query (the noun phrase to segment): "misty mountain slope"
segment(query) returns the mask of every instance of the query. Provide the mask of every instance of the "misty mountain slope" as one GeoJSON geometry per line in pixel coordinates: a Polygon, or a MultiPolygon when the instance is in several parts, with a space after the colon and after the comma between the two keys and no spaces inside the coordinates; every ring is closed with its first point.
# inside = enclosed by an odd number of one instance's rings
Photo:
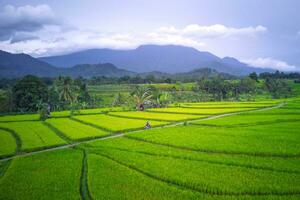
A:
{"type": "Polygon", "coordinates": [[[15,78],[24,76],[29,74],[34,75],[41,77],[55,77],[61,75],[66,75],[75,77],[80,76],[88,78],[94,76],[102,76],[113,77],[130,76],[135,75],[136,73],[121,69],[120,69],[113,65],[108,63],[91,65],[87,64],[83,65],[78,65],[67,69],[54,67],[49,64],[25,54],[12,54],[4,51],[0,51],[0,77],[5,78],[15,78]]]}
{"type": "Polygon", "coordinates": [[[187,47],[175,45],[166,45],[162,46],[156,45],[144,45],[132,50],[123,50],[101,49],[92,49],[69,54],[66,55],[38,58],[53,65],[59,67],[70,67],[79,64],[111,63],[119,67],[130,71],[141,72],[157,71],[171,73],[187,72],[199,68],[210,68],[218,70],[220,72],[230,73],[234,75],[245,75],[254,71],[260,72],[261,69],[250,67],[246,64],[242,63],[235,59],[226,57],[222,59],[208,52],[202,52],[190,47],[187,47]]]}
{"type": "Polygon", "coordinates": [[[48,75],[49,76],[55,76],[57,72],[57,69],[49,64],[38,59],[32,57],[26,54],[13,54],[3,51],[0,50],[0,76],[9,78],[12,77],[20,77],[29,74],[40,76],[48,75]]]}
{"type": "Polygon", "coordinates": [[[81,76],[86,78],[90,78],[94,76],[100,76],[113,77],[132,76],[136,75],[136,73],[121,69],[118,68],[112,64],[108,63],[104,63],[106,64],[99,64],[91,65],[89,64],[77,65],[71,68],[63,69],[64,75],[75,77],[81,76]]]}

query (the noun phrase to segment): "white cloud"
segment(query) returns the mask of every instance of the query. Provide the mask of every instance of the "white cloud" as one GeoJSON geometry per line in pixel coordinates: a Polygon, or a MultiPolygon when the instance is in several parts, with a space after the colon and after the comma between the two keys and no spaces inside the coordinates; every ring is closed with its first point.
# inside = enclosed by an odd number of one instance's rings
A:
{"type": "Polygon", "coordinates": [[[0,40],[6,40],[12,37],[19,32],[31,32],[36,31],[42,28],[47,25],[56,25],[60,23],[51,8],[47,5],[42,5],[32,6],[28,5],[19,7],[15,7],[10,5],[6,5],[0,13],[0,40]]]}
{"type": "Polygon", "coordinates": [[[286,71],[299,71],[299,70],[296,66],[292,65],[289,64],[284,61],[283,61],[276,59],[268,57],[266,58],[246,59],[242,60],[242,62],[244,62],[254,67],[264,68],[277,69],[275,70],[286,71]]]}
{"type": "Polygon", "coordinates": [[[241,36],[254,36],[259,33],[263,33],[267,31],[266,27],[260,25],[255,27],[249,26],[251,27],[236,28],[232,27],[228,27],[221,24],[217,24],[209,26],[203,26],[196,24],[192,24],[180,29],[178,29],[174,27],[161,27],[158,31],[159,33],[163,33],[172,35],[176,35],[193,36],[202,38],[217,37],[241,36]]]}
{"type": "Polygon", "coordinates": [[[0,15],[0,49],[15,53],[22,52],[38,56],[58,54],[90,48],[103,48],[126,49],[135,48],[140,45],[145,44],[155,44],[164,45],[169,44],[189,46],[197,49],[201,49],[210,47],[212,42],[216,37],[225,39],[239,37],[252,37],[256,35],[267,31],[267,28],[261,26],[251,27],[253,26],[238,28],[217,24],[209,26],[203,26],[196,24],[191,24],[182,28],[170,27],[161,27],[155,30],[146,33],[137,31],[124,33],[107,33],[96,30],[89,30],[74,28],[69,25],[61,19],[58,19],[52,9],[47,5],[27,6],[16,7],[8,5],[4,7],[3,11],[0,15]]]}

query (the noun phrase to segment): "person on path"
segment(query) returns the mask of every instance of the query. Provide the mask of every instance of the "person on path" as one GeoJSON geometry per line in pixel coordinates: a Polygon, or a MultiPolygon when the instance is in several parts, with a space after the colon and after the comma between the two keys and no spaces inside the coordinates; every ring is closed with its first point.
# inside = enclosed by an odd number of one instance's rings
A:
{"type": "Polygon", "coordinates": [[[148,122],[150,121],[147,121],[145,127],[145,129],[150,129],[151,127],[150,123],[148,122]]]}

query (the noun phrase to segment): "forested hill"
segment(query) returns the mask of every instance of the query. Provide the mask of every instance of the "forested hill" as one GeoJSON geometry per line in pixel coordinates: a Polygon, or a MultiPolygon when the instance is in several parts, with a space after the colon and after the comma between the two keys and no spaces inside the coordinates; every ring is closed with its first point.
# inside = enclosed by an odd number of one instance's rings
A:
{"type": "Polygon", "coordinates": [[[131,76],[137,73],[121,69],[120,69],[113,65],[109,63],[90,65],[89,64],[83,65],[79,65],[69,68],[58,68],[38,59],[34,58],[29,55],[25,54],[12,54],[4,51],[0,51],[0,77],[11,78],[21,77],[29,74],[34,75],[41,77],[55,77],[61,75],[63,75],[75,77],[80,76],[86,77],[99,76],[117,77],[126,76],[131,76]]]}
{"type": "Polygon", "coordinates": [[[246,64],[239,61],[237,59],[228,57],[220,58],[209,52],[199,51],[194,48],[184,46],[172,45],[142,45],[135,49],[129,50],[101,49],[90,49],[65,55],[46,57],[38,58],[41,60],[58,67],[71,67],[78,64],[112,63],[113,64],[120,68],[141,73],[152,71],[157,71],[169,73],[179,73],[193,71],[191,70],[202,68],[209,68],[214,69],[220,72],[223,72],[235,75],[246,75],[254,71],[258,73],[270,70],[251,67],[246,64]]]}
{"type": "Polygon", "coordinates": [[[4,51],[0,51],[0,77],[11,78],[15,78],[24,76],[29,74],[34,75],[41,77],[55,77],[60,75],[67,76],[76,77],[81,76],[87,78],[95,76],[117,77],[130,76],[139,76],[144,77],[149,76],[153,76],[157,78],[171,78],[182,79],[207,77],[208,78],[219,76],[227,78],[233,76],[226,73],[220,73],[216,70],[205,68],[196,69],[189,72],[179,73],[173,74],[167,73],[163,73],[158,71],[152,72],[138,73],[119,68],[114,65],[109,63],[99,64],[86,64],[76,65],[70,68],[60,68],[56,67],[25,54],[12,54],[4,51]]]}

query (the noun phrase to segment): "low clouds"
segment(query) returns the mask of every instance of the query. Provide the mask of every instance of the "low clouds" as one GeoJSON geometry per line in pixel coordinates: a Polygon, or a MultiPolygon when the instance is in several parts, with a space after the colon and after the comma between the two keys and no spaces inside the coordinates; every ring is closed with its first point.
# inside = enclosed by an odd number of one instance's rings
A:
{"type": "Polygon", "coordinates": [[[263,33],[267,31],[266,27],[260,25],[255,27],[249,26],[251,27],[244,27],[240,28],[228,27],[221,24],[217,24],[209,26],[203,26],[196,24],[192,24],[180,29],[178,29],[174,27],[163,27],[158,30],[159,33],[163,33],[171,35],[183,35],[189,37],[211,38],[220,37],[241,36],[255,36],[256,34],[263,33]]]}
{"type": "Polygon", "coordinates": [[[283,61],[276,59],[268,57],[267,58],[263,58],[249,59],[241,60],[244,62],[252,66],[262,68],[267,68],[274,69],[282,71],[299,71],[296,66],[292,65],[289,64],[284,61],[283,61]]]}
{"type": "Polygon", "coordinates": [[[51,8],[47,5],[42,5],[32,6],[28,5],[19,7],[15,7],[10,5],[6,5],[0,13],[0,40],[6,40],[16,37],[20,37],[14,40],[18,40],[21,41],[20,33],[23,33],[24,39],[28,39],[30,37],[37,37],[35,36],[30,36],[29,33],[39,30],[48,25],[55,25],[59,24],[59,22],[51,8]],[[27,37],[24,36],[27,35],[27,37]]]}
{"type": "Polygon", "coordinates": [[[70,27],[66,22],[61,23],[62,19],[58,19],[55,13],[48,5],[27,6],[16,7],[8,5],[4,7],[0,15],[0,49],[15,53],[24,52],[36,56],[42,56],[66,53],[89,48],[102,48],[125,49],[131,49],[143,44],[157,44],[161,45],[170,44],[189,46],[201,50],[207,50],[211,51],[221,47],[223,41],[228,42],[229,40],[238,38],[246,41],[249,39],[255,38],[264,33],[267,32],[267,28],[261,25],[241,27],[232,27],[219,24],[204,26],[197,24],[192,24],[182,27],[173,27],[175,26],[162,27],[146,32],[137,29],[133,32],[114,33],[110,32],[108,33],[98,30],[94,30],[70,27]]]}

